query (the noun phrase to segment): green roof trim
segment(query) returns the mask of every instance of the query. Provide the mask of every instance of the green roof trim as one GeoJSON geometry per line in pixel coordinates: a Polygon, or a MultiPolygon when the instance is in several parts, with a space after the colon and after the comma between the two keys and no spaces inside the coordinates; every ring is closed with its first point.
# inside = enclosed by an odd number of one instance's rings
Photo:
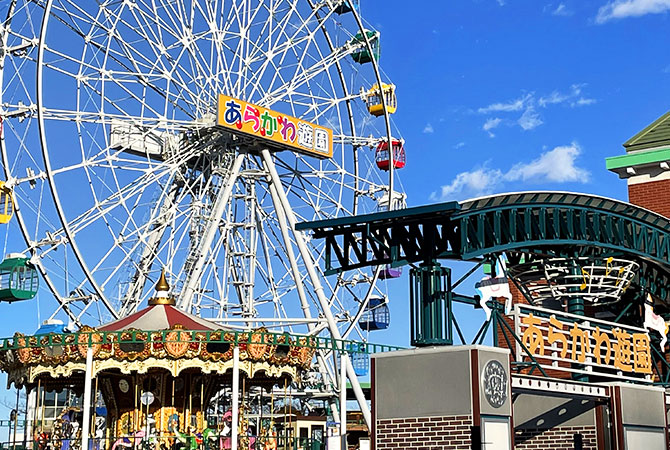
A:
{"type": "Polygon", "coordinates": [[[653,148],[670,145],[670,112],[667,112],[623,144],[627,152],[632,152],[638,150],[653,148]]]}
{"type": "Polygon", "coordinates": [[[670,161],[670,147],[660,149],[636,152],[625,155],[606,158],[606,168],[610,170],[659,163],[665,161],[670,161]]]}

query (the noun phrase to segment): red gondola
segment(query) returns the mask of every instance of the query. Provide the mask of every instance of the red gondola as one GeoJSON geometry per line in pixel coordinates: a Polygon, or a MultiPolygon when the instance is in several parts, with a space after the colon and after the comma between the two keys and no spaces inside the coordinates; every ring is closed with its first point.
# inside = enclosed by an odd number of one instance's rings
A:
{"type": "MultiPolygon", "coordinates": [[[[388,148],[388,143],[385,141],[381,141],[378,145],[376,151],[376,163],[378,167],[383,170],[389,170],[390,166],[390,158],[388,148]]],[[[393,157],[393,165],[395,169],[402,169],[405,165],[405,152],[402,140],[392,139],[393,157]]]]}

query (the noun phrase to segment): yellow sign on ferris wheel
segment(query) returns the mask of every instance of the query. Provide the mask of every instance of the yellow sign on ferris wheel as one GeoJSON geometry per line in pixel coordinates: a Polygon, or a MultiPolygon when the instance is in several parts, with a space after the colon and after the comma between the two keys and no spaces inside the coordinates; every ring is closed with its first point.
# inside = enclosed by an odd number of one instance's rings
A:
{"type": "Polygon", "coordinates": [[[221,94],[219,94],[218,101],[217,124],[238,133],[272,142],[277,147],[289,149],[305,154],[321,158],[330,158],[333,154],[333,130],[298,118],[279,113],[250,103],[221,94]]]}

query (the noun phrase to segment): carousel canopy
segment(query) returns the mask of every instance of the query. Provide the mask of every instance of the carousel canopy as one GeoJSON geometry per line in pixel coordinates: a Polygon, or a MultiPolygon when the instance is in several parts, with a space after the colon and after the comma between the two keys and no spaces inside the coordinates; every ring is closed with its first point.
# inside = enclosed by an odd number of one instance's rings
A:
{"type": "Polygon", "coordinates": [[[157,330],[170,329],[178,324],[183,326],[185,330],[201,331],[220,330],[225,328],[217,324],[197,317],[180,310],[170,304],[150,304],[148,307],[128,316],[97,328],[102,331],[119,331],[127,329],[152,330],[157,330]]]}
{"type": "Polygon", "coordinates": [[[223,375],[233,369],[233,349],[239,349],[239,369],[258,384],[273,383],[282,378],[296,379],[304,371],[309,369],[318,344],[314,337],[292,336],[287,333],[272,333],[263,328],[245,331],[227,329],[215,323],[177,309],[173,298],[168,294],[169,288],[163,273],[156,287],[156,294],[145,309],[95,329],[85,325],[75,333],[52,333],[29,336],[17,332],[11,340],[0,341],[0,370],[9,373],[8,382],[16,385],[33,384],[39,379],[69,378],[86,370],[86,357],[90,348],[93,354],[92,377],[110,370],[120,370],[122,374],[145,374],[151,371],[164,370],[176,377],[185,369],[194,369],[202,373],[223,375]]]}
{"type": "Polygon", "coordinates": [[[217,324],[182,311],[176,308],[174,299],[168,293],[169,287],[163,271],[159,280],[156,286],[156,296],[149,300],[149,306],[133,314],[96,328],[101,331],[118,331],[130,329],[149,330],[160,330],[171,329],[176,325],[181,325],[185,330],[202,331],[225,330],[227,329],[217,324]]]}

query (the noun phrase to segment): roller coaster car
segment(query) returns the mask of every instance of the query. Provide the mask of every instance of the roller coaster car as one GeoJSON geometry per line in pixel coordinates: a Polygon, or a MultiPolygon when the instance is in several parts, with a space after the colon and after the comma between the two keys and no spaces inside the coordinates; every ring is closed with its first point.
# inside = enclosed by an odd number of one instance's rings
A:
{"type": "Polygon", "coordinates": [[[360,319],[359,324],[362,329],[368,331],[383,330],[388,328],[390,323],[390,313],[386,299],[382,298],[374,297],[371,298],[360,319]]]}
{"type": "Polygon", "coordinates": [[[37,271],[32,263],[23,254],[9,254],[0,264],[0,301],[13,302],[13,301],[28,300],[34,298],[37,293],[39,285],[39,279],[37,271]]]}
{"type": "MultiPolygon", "coordinates": [[[[389,170],[390,166],[390,157],[388,149],[388,143],[385,141],[381,141],[377,146],[375,160],[379,169],[385,170],[389,170]]],[[[396,169],[400,169],[404,167],[406,162],[405,157],[405,152],[402,140],[392,139],[393,159],[393,167],[396,169]]]]}
{"type": "Polygon", "coordinates": [[[14,212],[14,208],[13,195],[11,190],[6,186],[4,181],[0,181],[0,224],[5,224],[9,222],[13,216],[14,212]]]}
{"type": "Polygon", "coordinates": [[[365,40],[363,34],[359,32],[354,36],[350,42],[353,45],[359,47],[358,49],[351,54],[354,61],[360,64],[371,62],[373,59],[378,62],[380,55],[380,42],[379,38],[380,36],[379,32],[372,30],[364,30],[370,44],[371,50],[370,52],[365,44],[365,40]]]}
{"type": "Polygon", "coordinates": [[[382,94],[386,104],[386,108],[389,114],[395,113],[397,109],[397,101],[395,91],[396,87],[392,84],[382,84],[381,93],[377,83],[372,88],[365,93],[364,97],[369,113],[377,117],[383,115],[384,111],[382,99],[382,94]]]}
{"type": "Polygon", "coordinates": [[[343,14],[351,12],[354,10],[359,11],[360,5],[360,0],[342,0],[339,5],[335,7],[334,12],[338,14],[343,14]]]}

